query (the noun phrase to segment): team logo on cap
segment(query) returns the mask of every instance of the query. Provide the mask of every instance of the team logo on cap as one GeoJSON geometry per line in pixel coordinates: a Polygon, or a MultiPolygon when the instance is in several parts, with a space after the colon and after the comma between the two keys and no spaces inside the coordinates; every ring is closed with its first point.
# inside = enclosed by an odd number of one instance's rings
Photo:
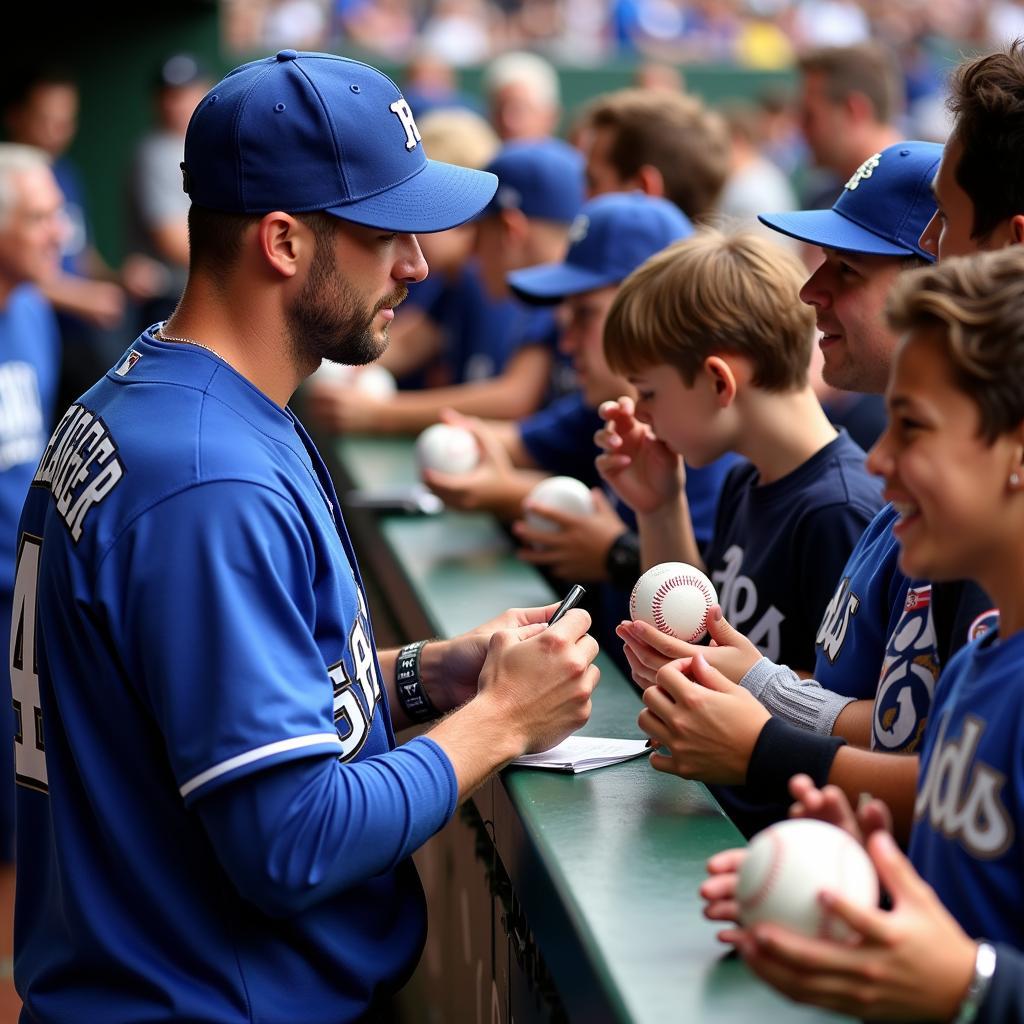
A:
{"type": "Polygon", "coordinates": [[[880,164],[881,153],[877,153],[872,156],[863,162],[857,170],[845,184],[844,188],[851,191],[856,190],[861,182],[872,177],[874,171],[880,164]]]}
{"type": "Polygon", "coordinates": [[[421,136],[408,103],[404,98],[400,98],[389,105],[389,110],[399,118],[406,135],[406,141],[405,148],[412,151],[421,140],[421,136]]]}
{"type": "Polygon", "coordinates": [[[588,232],[590,223],[588,215],[580,214],[575,219],[570,227],[568,234],[568,240],[570,244],[575,244],[583,240],[586,236],[588,232]]]}

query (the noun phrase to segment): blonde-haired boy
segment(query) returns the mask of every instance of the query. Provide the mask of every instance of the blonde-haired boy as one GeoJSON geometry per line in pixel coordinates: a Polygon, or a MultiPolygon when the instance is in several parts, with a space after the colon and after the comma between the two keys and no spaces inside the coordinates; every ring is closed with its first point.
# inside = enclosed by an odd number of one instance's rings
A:
{"type": "MultiPolygon", "coordinates": [[[[605,325],[605,354],[611,368],[624,374],[637,389],[636,403],[627,397],[603,405],[598,467],[605,480],[636,513],[644,567],[675,559],[703,567],[716,585],[725,618],[770,657],[807,673],[814,667],[816,630],[848,555],[881,503],[878,484],[865,471],[863,450],[829,423],[808,383],[808,366],[815,337],[814,312],[800,302],[799,292],[805,273],[797,259],[768,240],[746,233],[729,235],[707,230],[652,257],[623,283],[605,325]],[[731,450],[749,460],[731,471],[721,492],[713,537],[702,558],[695,540],[683,489],[683,457],[692,466],[703,466],[731,450]]],[[[754,832],[762,820],[753,806],[727,796],[723,801],[744,830],[754,832]]]]}

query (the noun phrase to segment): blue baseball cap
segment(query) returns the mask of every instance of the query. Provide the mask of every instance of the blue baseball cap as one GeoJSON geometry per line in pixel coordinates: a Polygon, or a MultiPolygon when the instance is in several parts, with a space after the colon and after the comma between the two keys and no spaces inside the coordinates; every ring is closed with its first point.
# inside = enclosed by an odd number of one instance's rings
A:
{"type": "Polygon", "coordinates": [[[291,213],[322,211],[358,224],[389,231],[432,232],[451,228],[474,217],[493,195],[498,182],[491,174],[426,159],[411,109],[396,85],[384,74],[365,64],[333,55],[285,50],[272,57],[248,63],[229,73],[198,105],[187,129],[182,167],[184,189],[196,205],[220,211],[257,214],[280,210],[291,213]]]}
{"type": "Polygon", "coordinates": [[[528,217],[569,224],[574,220],[584,201],[584,162],[579,150],[560,140],[552,138],[541,140],[526,140],[507,143],[485,169],[498,177],[498,189],[480,216],[488,216],[509,209],[518,209],[528,217]]]}
{"type": "Polygon", "coordinates": [[[931,187],[943,150],[942,144],[907,140],[896,144],[867,159],[849,180],[831,209],[767,214],[760,215],[759,220],[769,227],[797,239],[824,247],[862,254],[892,256],[919,256],[933,262],[936,257],[919,247],[920,235],[937,210],[931,187]]]}
{"type": "Polygon", "coordinates": [[[601,195],[586,203],[569,229],[570,246],[564,261],[521,269],[507,274],[507,281],[519,298],[539,304],[551,304],[569,296],[620,283],[648,258],[668,245],[691,235],[694,229],[688,218],[669,200],[634,192],[601,195]]]}

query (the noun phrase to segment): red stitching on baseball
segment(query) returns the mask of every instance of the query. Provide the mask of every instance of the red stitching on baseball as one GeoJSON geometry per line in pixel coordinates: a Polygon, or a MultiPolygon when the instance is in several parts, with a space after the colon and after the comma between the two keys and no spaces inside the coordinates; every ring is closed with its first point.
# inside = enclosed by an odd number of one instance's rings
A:
{"type": "Polygon", "coordinates": [[[745,913],[756,908],[765,901],[778,879],[782,864],[782,858],[784,851],[781,840],[777,833],[773,831],[767,831],[764,835],[771,843],[773,847],[773,854],[768,871],[759,889],[743,901],[742,909],[745,913]]]}
{"type": "MultiPolygon", "coordinates": [[[[708,609],[715,599],[705,580],[692,575],[677,575],[662,582],[656,590],[651,600],[653,618],[658,629],[686,642],[692,642],[706,630],[708,609]],[[682,584],[688,584],[697,588],[705,596],[705,609],[696,627],[688,637],[681,636],[667,623],[662,610],[664,599],[671,590],[682,584]]],[[[631,596],[631,606],[635,603],[631,596]]],[[[631,614],[635,609],[631,607],[631,614]]]]}

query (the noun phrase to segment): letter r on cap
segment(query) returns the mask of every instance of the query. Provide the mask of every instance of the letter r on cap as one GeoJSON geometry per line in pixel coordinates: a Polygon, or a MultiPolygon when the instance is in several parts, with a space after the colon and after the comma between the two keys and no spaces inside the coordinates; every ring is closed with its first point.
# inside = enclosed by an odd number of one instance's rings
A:
{"type": "Polygon", "coordinates": [[[406,134],[406,150],[413,150],[421,139],[420,133],[413,118],[413,114],[407,102],[403,97],[391,103],[389,108],[399,119],[406,134]]]}

